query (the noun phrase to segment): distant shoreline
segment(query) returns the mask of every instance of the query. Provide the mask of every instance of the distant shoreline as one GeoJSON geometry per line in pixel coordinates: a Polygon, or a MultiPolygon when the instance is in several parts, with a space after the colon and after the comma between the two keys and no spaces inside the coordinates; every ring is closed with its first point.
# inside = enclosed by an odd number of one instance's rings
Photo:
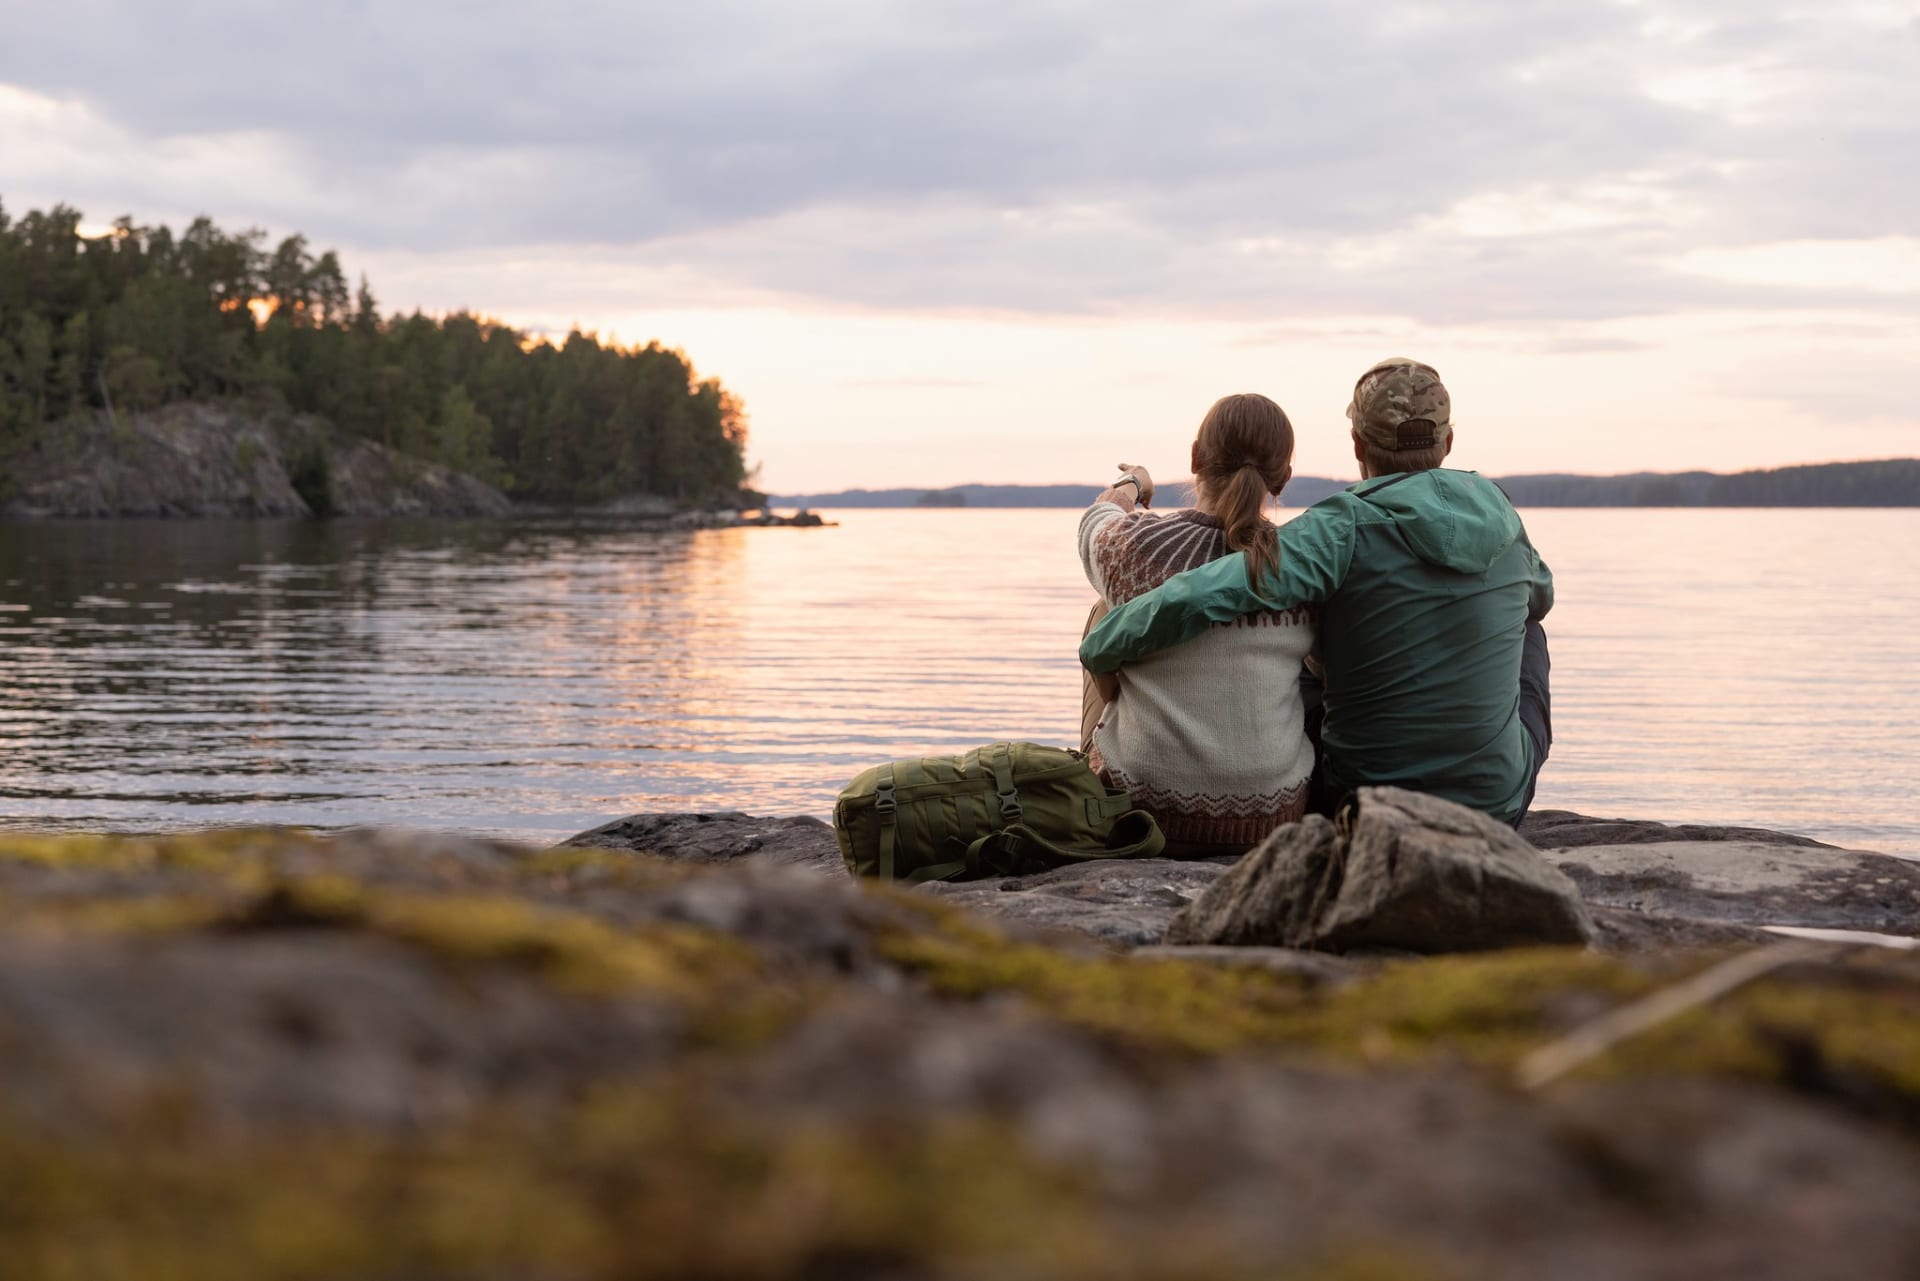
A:
{"type": "MultiPolygon", "coordinates": [[[[1920,459],[1903,458],[1810,465],[1729,473],[1696,471],[1675,473],[1641,472],[1610,476],[1534,474],[1494,478],[1518,507],[1808,507],[1920,508],[1920,459]]],[[[1004,485],[974,483],[937,488],[852,489],[828,493],[769,496],[770,506],[806,508],[1065,508],[1086,506],[1100,490],[1096,484],[1004,485]]],[[[1307,507],[1355,483],[1326,477],[1296,476],[1281,495],[1287,506],[1307,507]]],[[[1164,487],[1170,491],[1190,483],[1185,480],[1164,487]]]]}

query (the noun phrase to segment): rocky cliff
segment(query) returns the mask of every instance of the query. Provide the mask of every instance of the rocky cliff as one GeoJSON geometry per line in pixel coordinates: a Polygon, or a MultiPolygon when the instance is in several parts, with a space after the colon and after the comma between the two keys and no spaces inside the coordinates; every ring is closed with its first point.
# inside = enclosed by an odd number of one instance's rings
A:
{"type": "Polygon", "coordinates": [[[1768,939],[1750,920],[1920,924],[1920,869],[1783,838],[1543,816],[1534,843],[1588,897],[1600,944],[1427,957],[1144,945],[1229,871],[1219,864],[1139,863],[1111,876],[1043,876],[911,892],[852,883],[823,823],[731,815],[636,815],[546,851],[442,837],[233,832],[158,839],[0,837],[0,1224],[9,1278],[602,1278],[1463,1279],[1913,1276],[1920,1246],[1920,954],[1768,939]],[[1549,1082],[1527,1068],[1545,1047],[1651,1000],[1667,1015],[1549,1082]],[[1758,955],[1743,984],[1699,984],[1758,955]]]}
{"type": "Polygon", "coordinates": [[[397,453],[369,440],[341,438],[313,419],[252,415],[227,406],[188,404],[145,414],[86,417],[52,428],[27,449],[0,460],[0,515],[12,517],[297,517],[316,515],[369,516],[491,516],[507,514],[511,504],[503,494],[473,477],[397,453]]]}

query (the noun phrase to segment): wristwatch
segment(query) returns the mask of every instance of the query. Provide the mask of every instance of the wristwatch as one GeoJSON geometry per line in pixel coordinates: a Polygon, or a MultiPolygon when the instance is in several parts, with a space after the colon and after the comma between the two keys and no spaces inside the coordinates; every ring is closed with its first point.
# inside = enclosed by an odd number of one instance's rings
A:
{"type": "Polygon", "coordinates": [[[1116,488],[1123,484],[1133,484],[1137,495],[1141,489],[1138,476],[1132,473],[1125,473],[1117,478],[1110,484],[1109,488],[1116,488]]]}

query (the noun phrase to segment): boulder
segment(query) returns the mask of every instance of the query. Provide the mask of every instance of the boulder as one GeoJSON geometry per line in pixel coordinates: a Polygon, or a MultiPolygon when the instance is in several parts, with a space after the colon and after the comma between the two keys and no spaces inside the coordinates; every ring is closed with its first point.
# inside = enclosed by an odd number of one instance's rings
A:
{"type": "Polygon", "coordinates": [[[1395,788],[1364,788],[1351,821],[1339,826],[1315,815],[1280,830],[1233,867],[1170,922],[1167,944],[1260,945],[1342,952],[1354,949],[1388,949],[1423,953],[1482,950],[1528,944],[1592,944],[1597,934],[1573,883],[1512,830],[1456,803],[1395,788]]]}

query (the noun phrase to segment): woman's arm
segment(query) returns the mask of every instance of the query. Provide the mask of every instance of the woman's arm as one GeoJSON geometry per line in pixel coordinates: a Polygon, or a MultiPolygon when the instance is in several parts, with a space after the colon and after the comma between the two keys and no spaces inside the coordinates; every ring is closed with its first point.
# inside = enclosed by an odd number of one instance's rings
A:
{"type": "Polygon", "coordinates": [[[1121,477],[1094,499],[1095,503],[1110,503],[1121,507],[1123,511],[1131,512],[1134,508],[1136,499],[1141,507],[1150,507],[1155,489],[1150,475],[1146,467],[1121,463],[1117,466],[1121,477]]]}
{"type": "Polygon", "coordinates": [[[1116,482],[1097,496],[1081,519],[1078,534],[1078,548],[1084,572],[1090,584],[1103,599],[1107,599],[1107,567],[1103,562],[1101,534],[1109,525],[1134,511],[1136,496],[1143,506],[1150,505],[1153,489],[1152,479],[1144,467],[1121,465],[1123,483],[1116,482]]]}
{"type": "MultiPolygon", "coordinates": [[[[1102,506],[1118,508],[1122,514],[1133,512],[1137,500],[1141,507],[1150,507],[1154,489],[1151,475],[1144,466],[1122,464],[1118,467],[1121,477],[1095,498],[1080,525],[1079,548],[1084,570],[1090,583],[1103,598],[1088,617],[1087,630],[1091,629],[1109,608],[1104,575],[1097,549],[1097,536],[1106,525],[1121,516],[1099,512],[1102,506]]],[[[1084,677],[1082,750],[1089,750],[1093,726],[1118,693],[1118,679],[1112,675],[1087,672],[1084,677]]]]}

